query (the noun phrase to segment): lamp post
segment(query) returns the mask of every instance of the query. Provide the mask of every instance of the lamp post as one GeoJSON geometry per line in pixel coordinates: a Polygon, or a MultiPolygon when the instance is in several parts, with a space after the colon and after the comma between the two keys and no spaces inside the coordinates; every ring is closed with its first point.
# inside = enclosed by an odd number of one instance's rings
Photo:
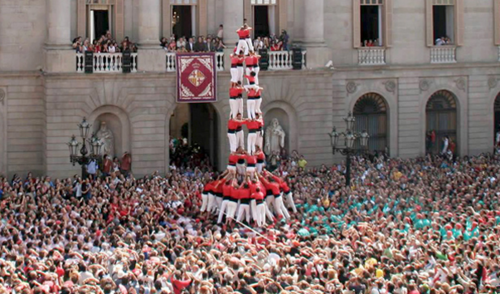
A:
{"type": "Polygon", "coordinates": [[[346,132],[337,133],[335,125],[332,130],[329,134],[331,141],[332,151],[334,155],[337,151],[346,157],[346,185],[350,188],[351,172],[351,157],[353,154],[366,152],[368,144],[369,137],[370,137],[366,130],[360,133],[354,132],[355,118],[350,111],[347,117],[343,118],[346,124],[346,132]],[[357,149],[353,148],[355,143],[359,139],[360,144],[361,148],[357,149]],[[339,139],[343,138],[343,144],[339,145],[339,139]]]}
{"type": "Polygon", "coordinates": [[[93,160],[100,162],[102,158],[101,152],[101,148],[103,144],[101,140],[94,134],[92,134],[91,138],[87,138],[89,134],[89,131],[92,125],[87,122],[85,116],[82,122],[78,126],[80,130],[80,136],[82,140],[82,143],[79,143],[74,134],[68,144],[70,155],[70,161],[74,167],[77,162],[81,166],[82,172],[82,178],[86,180],[87,176],[86,166],[93,160]],[[90,154],[87,148],[87,143],[90,148],[90,154]],[[79,151],[80,155],[77,155],[79,151]],[[79,148],[81,144],[81,148],[79,148]]]}

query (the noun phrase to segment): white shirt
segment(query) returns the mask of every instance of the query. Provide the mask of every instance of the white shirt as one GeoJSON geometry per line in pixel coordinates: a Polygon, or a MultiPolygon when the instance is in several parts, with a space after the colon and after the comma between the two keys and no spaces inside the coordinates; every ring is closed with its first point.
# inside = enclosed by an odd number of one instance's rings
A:
{"type": "Polygon", "coordinates": [[[90,174],[95,175],[97,170],[97,164],[95,160],[92,160],[87,166],[87,172],[90,174]]]}

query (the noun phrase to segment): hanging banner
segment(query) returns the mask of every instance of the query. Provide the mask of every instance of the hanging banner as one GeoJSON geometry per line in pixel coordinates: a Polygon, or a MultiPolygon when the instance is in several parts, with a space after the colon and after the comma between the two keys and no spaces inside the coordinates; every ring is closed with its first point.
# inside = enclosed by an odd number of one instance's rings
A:
{"type": "Polygon", "coordinates": [[[215,53],[185,53],[181,54],[176,54],[177,84],[177,103],[203,102],[216,102],[216,78],[217,78],[215,53]]]}

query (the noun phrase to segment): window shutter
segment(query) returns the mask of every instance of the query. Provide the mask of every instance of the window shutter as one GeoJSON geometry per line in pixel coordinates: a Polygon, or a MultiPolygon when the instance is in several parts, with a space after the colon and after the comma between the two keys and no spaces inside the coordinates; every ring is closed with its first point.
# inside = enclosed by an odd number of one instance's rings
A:
{"type": "Polygon", "coordinates": [[[353,22],[353,48],[357,48],[361,47],[361,32],[360,23],[361,21],[360,0],[353,0],[353,16],[352,14],[353,22]]]}
{"type": "Polygon", "coordinates": [[[457,46],[461,46],[463,45],[464,33],[464,0],[456,0],[455,3],[455,32],[456,44],[457,46]]]}
{"type": "Polygon", "coordinates": [[[434,45],[433,24],[433,0],[426,0],[426,18],[425,16],[426,22],[426,42],[428,47],[433,47],[434,45]]]}
{"type": "Polygon", "coordinates": [[[500,45],[500,0],[494,0],[494,39],[495,45],[500,45]]]}
{"type": "Polygon", "coordinates": [[[385,0],[384,7],[384,25],[385,23],[384,32],[385,40],[381,40],[383,41],[383,45],[387,48],[392,47],[392,23],[393,5],[392,0],[385,0]]]}

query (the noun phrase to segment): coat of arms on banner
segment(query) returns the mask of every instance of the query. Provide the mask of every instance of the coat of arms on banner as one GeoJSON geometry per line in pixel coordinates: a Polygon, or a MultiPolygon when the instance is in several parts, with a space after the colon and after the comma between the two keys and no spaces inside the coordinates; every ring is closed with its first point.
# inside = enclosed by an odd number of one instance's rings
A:
{"type": "Polygon", "coordinates": [[[196,53],[194,54],[177,54],[176,57],[177,79],[177,102],[216,102],[216,68],[215,53],[196,53]]]}

